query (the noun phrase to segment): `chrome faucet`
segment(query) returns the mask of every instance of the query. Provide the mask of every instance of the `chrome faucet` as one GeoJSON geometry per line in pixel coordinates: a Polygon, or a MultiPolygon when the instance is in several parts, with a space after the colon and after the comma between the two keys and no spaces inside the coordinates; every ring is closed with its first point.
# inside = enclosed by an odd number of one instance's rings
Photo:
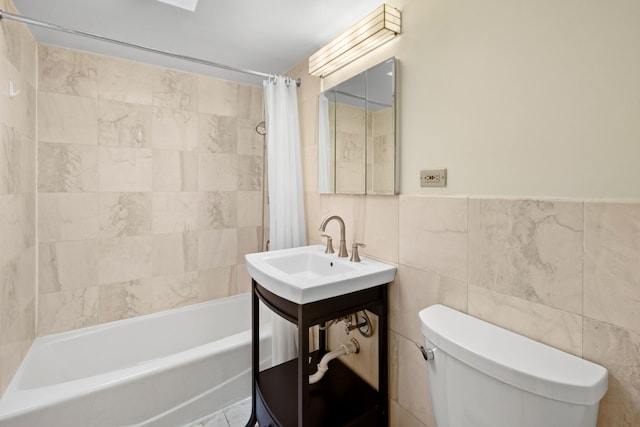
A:
{"type": "Polygon", "coordinates": [[[320,231],[324,232],[327,225],[331,220],[337,220],[340,226],[340,242],[339,246],[338,257],[349,257],[346,247],[345,230],[345,225],[343,219],[339,216],[333,215],[325,218],[322,222],[320,226],[320,231]]]}

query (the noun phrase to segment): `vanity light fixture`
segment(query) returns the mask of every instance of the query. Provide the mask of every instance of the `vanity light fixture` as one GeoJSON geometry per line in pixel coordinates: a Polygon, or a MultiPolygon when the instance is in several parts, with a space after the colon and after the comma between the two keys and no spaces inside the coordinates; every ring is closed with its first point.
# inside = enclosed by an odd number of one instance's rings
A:
{"type": "Polygon", "coordinates": [[[309,73],[316,76],[325,77],[397,36],[401,31],[401,11],[386,4],[383,4],[328,44],[312,55],[309,60],[309,73]]]}

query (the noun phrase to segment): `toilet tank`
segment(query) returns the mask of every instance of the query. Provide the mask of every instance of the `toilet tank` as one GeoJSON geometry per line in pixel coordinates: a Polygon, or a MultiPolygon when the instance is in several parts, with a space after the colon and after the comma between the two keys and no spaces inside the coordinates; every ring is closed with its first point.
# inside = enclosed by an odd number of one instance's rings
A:
{"type": "Polygon", "coordinates": [[[420,311],[421,330],[426,340],[426,348],[433,351],[433,360],[427,361],[430,393],[436,421],[438,427],[596,427],[599,401],[607,390],[607,370],[601,366],[473,317],[441,305],[434,305],[420,311]]]}

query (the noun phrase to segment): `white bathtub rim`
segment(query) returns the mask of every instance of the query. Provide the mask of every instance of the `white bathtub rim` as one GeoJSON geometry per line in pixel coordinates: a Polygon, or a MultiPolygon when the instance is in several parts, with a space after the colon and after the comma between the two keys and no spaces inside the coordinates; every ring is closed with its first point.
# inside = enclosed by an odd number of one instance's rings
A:
{"type": "MultiPolygon", "coordinates": [[[[66,382],[70,382],[113,372],[120,371],[125,368],[141,366],[153,362],[156,358],[145,359],[122,368],[92,375],[53,383],[27,387],[23,387],[25,371],[30,365],[34,363],[31,359],[43,348],[47,351],[47,346],[77,339],[87,335],[98,334],[114,328],[121,328],[131,325],[150,321],[154,319],[183,313],[191,311],[197,311],[207,306],[214,306],[229,301],[245,299],[248,294],[244,293],[216,300],[207,301],[177,308],[115,321],[58,333],[37,337],[30,347],[3,396],[5,396],[15,390],[29,390],[46,387],[50,385],[55,386],[66,382]]],[[[201,346],[208,346],[210,342],[196,346],[190,347],[181,351],[157,357],[161,359],[171,357],[194,349],[201,346]]],[[[222,342],[226,339],[235,335],[233,334],[212,342],[222,342]]],[[[248,329],[242,329],[237,333],[242,333],[248,329]]],[[[0,408],[2,400],[0,398],[0,408]]]]}
{"type": "MultiPolygon", "coordinates": [[[[244,346],[250,338],[251,331],[244,331],[233,336],[186,351],[134,366],[103,374],[46,386],[34,389],[20,389],[14,386],[10,391],[9,387],[0,401],[0,421],[22,415],[29,412],[71,400],[77,396],[79,390],[86,394],[98,391],[108,385],[115,385],[126,382],[132,378],[145,378],[174,368],[184,363],[196,362],[205,359],[210,356],[212,347],[219,351],[223,350],[228,351],[244,346]]],[[[271,332],[261,333],[261,339],[269,337],[271,332]]]]}
{"type": "Polygon", "coordinates": [[[181,307],[169,309],[124,319],[111,321],[96,325],[84,327],[68,331],[60,332],[37,337],[34,343],[39,342],[43,344],[48,344],[52,342],[59,342],[71,339],[113,328],[114,324],[131,324],[143,322],[148,320],[173,314],[178,314],[190,311],[195,311],[205,306],[221,304],[226,301],[230,301],[247,298],[247,293],[244,293],[218,299],[196,303],[181,307]]]}

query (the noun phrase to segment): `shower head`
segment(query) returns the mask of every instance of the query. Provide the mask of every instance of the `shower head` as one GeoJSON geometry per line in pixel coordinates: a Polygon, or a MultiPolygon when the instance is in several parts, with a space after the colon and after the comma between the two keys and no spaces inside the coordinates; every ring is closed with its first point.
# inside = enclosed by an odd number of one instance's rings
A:
{"type": "Polygon", "coordinates": [[[257,133],[263,136],[266,135],[266,128],[265,121],[261,121],[255,128],[257,133]]]}

